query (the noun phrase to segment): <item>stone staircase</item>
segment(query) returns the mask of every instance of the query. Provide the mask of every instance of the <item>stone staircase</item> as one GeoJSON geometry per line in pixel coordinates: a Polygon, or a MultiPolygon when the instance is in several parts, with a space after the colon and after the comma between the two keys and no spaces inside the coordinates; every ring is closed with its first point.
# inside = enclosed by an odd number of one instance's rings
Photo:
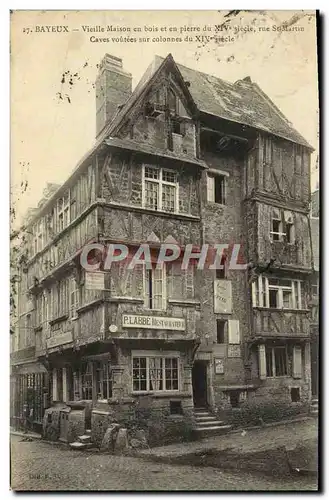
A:
{"type": "Polygon", "coordinates": [[[91,430],[87,428],[84,435],[79,436],[77,441],[70,443],[70,447],[73,449],[77,450],[81,450],[92,447],[93,445],[91,439],[91,430]]]}
{"type": "Polygon", "coordinates": [[[312,400],[310,408],[310,413],[311,415],[318,416],[318,398],[312,398],[312,400]]]}
{"type": "Polygon", "coordinates": [[[215,435],[223,434],[229,431],[233,426],[226,424],[222,421],[217,419],[216,417],[211,414],[207,408],[194,408],[194,413],[195,421],[196,425],[194,430],[197,438],[209,437],[215,435]]]}

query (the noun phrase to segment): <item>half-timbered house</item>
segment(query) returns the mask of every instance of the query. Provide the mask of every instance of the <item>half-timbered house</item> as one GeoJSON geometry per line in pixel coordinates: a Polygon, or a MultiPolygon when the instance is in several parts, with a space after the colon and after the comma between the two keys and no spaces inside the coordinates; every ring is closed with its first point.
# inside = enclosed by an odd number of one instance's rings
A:
{"type": "Polygon", "coordinates": [[[312,271],[312,255],[309,212],[311,147],[257,84],[247,78],[231,83],[177,64],[171,55],[155,58],[133,91],[131,74],[123,70],[122,59],[106,54],[100,66],[96,84],[96,139],[94,147],[84,156],[70,176],[34,214],[29,223],[28,254],[24,275],[31,308],[30,319],[33,332],[29,341],[37,359],[49,373],[51,408],[45,418],[45,432],[70,442],[89,428],[94,442],[100,443],[107,427],[113,421],[144,428],[151,441],[168,441],[195,433],[218,432],[239,421],[281,418],[307,409],[311,399],[310,352],[309,282],[312,271]],[[142,265],[131,271],[124,265],[118,265],[102,275],[100,286],[80,264],[81,251],[87,243],[123,243],[133,250],[142,243],[149,243],[155,263],[160,243],[176,242],[184,252],[186,245],[240,244],[245,270],[231,270],[224,254],[221,269],[199,269],[193,264],[186,271],[172,265],[147,268],[142,265]]]}

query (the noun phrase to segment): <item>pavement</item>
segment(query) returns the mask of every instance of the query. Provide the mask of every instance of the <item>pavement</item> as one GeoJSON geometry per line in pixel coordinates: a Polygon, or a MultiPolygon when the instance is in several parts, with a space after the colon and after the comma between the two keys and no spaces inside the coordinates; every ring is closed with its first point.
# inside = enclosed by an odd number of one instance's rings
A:
{"type": "Polygon", "coordinates": [[[317,462],[318,420],[313,418],[306,418],[301,420],[287,422],[277,425],[236,431],[222,436],[215,436],[194,442],[182,443],[152,448],[138,451],[138,456],[158,462],[173,463],[191,463],[217,464],[221,468],[251,468],[254,464],[254,470],[270,471],[275,468],[281,473],[285,467],[287,473],[292,469],[297,469],[316,474],[318,466],[317,462]],[[204,462],[200,461],[198,457],[204,457],[204,462]],[[212,459],[208,458],[211,453],[212,459]]]}
{"type": "Polygon", "coordinates": [[[69,448],[26,437],[11,435],[11,488],[16,491],[297,491],[316,491],[318,487],[316,477],[291,477],[275,478],[243,472],[224,471],[211,467],[198,467],[186,465],[173,465],[146,461],[140,457],[118,456],[98,453],[74,451],[69,448]]]}

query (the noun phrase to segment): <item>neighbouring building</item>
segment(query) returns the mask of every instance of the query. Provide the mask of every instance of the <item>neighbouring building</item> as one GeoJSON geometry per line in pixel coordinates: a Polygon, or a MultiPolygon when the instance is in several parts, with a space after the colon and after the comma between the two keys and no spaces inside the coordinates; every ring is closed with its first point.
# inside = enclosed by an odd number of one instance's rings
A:
{"type": "MultiPolygon", "coordinates": [[[[314,260],[314,272],[311,284],[311,359],[312,367],[312,394],[315,400],[318,398],[318,387],[319,365],[319,296],[320,276],[319,272],[320,240],[320,206],[319,189],[316,189],[311,196],[311,225],[312,245],[314,260]]],[[[314,401],[314,406],[317,406],[317,401],[314,401]]]]}
{"type": "Polygon", "coordinates": [[[232,424],[278,419],[308,410],[311,400],[310,312],[309,298],[313,266],[309,213],[310,193],[310,156],[313,150],[263,91],[248,77],[233,83],[190,69],[175,62],[172,56],[156,57],[132,92],[132,75],[123,70],[122,59],[106,54],[100,66],[96,84],[96,142],[64,183],[38,207],[25,227],[27,242],[22,250],[24,265],[21,269],[20,296],[23,310],[15,334],[14,359],[21,359],[30,377],[36,376],[41,365],[50,378],[49,404],[44,421],[44,432],[51,437],[71,441],[88,428],[95,443],[100,443],[107,427],[113,421],[145,429],[151,442],[167,442],[207,430],[207,420],[214,433],[221,428],[221,421],[232,424]],[[160,243],[178,241],[183,254],[187,245],[241,244],[240,261],[248,264],[247,270],[230,270],[228,251],[222,258],[223,269],[199,269],[193,264],[184,271],[172,265],[155,268],[160,243]],[[125,243],[132,251],[147,241],[152,248],[152,268],[142,265],[130,272],[126,264],[114,266],[110,272],[89,275],[80,265],[81,250],[88,243],[125,243]],[[33,363],[30,369],[21,352],[28,349],[33,363]],[[206,418],[198,413],[198,408],[205,408],[206,418]]]}

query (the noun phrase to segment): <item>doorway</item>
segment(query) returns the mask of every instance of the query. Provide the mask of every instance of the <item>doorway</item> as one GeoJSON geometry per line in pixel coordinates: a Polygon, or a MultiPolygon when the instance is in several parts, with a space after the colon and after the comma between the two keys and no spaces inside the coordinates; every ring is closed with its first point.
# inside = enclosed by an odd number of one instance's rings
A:
{"type": "Polygon", "coordinates": [[[194,362],[192,370],[192,377],[193,397],[194,407],[203,407],[207,406],[207,362],[205,361],[198,360],[194,362]]]}

